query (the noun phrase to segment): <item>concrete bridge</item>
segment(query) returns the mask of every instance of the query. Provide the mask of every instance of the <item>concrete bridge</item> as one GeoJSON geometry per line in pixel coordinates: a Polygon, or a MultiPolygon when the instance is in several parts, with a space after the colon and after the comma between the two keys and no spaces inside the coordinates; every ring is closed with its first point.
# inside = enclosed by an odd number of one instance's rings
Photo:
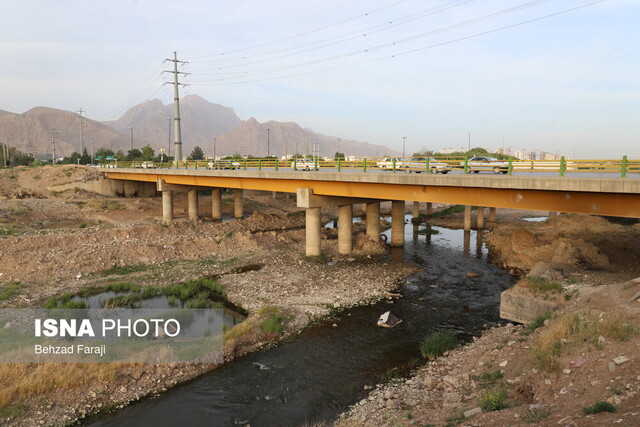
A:
{"type": "Polygon", "coordinates": [[[306,256],[320,256],[321,208],[332,206],[338,207],[338,253],[347,254],[352,251],[352,220],[353,204],[366,203],[366,233],[375,241],[379,240],[380,201],[392,201],[392,246],[402,246],[404,242],[404,214],[406,201],[413,201],[413,214],[418,216],[418,202],[427,202],[427,216],[430,215],[431,203],[459,204],[465,206],[464,229],[469,231],[472,222],[471,207],[477,206],[476,228],[484,228],[485,208],[489,208],[489,221],[495,220],[495,208],[506,208],[640,218],[640,180],[625,178],[585,178],[467,175],[430,175],[308,172],[294,171],[261,171],[170,169],[105,169],[107,191],[128,196],[154,195],[160,190],[163,201],[163,221],[167,222],[173,220],[173,193],[188,192],[188,214],[190,218],[198,218],[198,189],[212,189],[212,218],[221,220],[221,195],[224,188],[234,190],[234,217],[243,217],[243,189],[292,193],[296,195],[298,207],[306,209],[306,256]]]}

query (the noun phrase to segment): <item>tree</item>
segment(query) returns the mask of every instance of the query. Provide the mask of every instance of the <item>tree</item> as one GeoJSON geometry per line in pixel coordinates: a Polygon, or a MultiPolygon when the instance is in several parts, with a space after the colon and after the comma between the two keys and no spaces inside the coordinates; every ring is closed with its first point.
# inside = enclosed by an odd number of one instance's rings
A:
{"type": "Polygon", "coordinates": [[[128,151],[126,158],[127,160],[131,161],[136,160],[142,158],[142,152],[138,149],[134,148],[134,149],[128,151]]]}
{"type": "Polygon", "coordinates": [[[345,159],[346,158],[344,153],[340,152],[335,152],[334,156],[334,160],[340,160],[344,161],[345,159]]]}
{"type": "Polygon", "coordinates": [[[195,146],[187,160],[200,160],[204,159],[204,153],[202,149],[198,146],[195,146]]]}
{"type": "Polygon", "coordinates": [[[86,146],[85,148],[84,146],[82,155],[80,158],[80,164],[86,165],[91,163],[91,156],[88,154],[86,146]]]}
{"type": "Polygon", "coordinates": [[[146,146],[142,147],[141,153],[143,160],[148,161],[150,161],[154,159],[155,153],[154,149],[149,145],[144,145],[146,146]]]}

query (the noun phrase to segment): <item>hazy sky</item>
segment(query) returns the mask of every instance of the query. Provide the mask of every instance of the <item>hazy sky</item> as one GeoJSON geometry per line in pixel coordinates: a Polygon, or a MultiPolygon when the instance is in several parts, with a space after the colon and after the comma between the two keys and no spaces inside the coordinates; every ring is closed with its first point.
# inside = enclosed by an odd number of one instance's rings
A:
{"type": "Polygon", "coordinates": [[[404,136],[407,152],[423,149],[459,148],[467,145],[470,132],[472,146],[521,148],[542,150],[586,158],[629,156],[640,159],[640,0],[607,0],[562,14],[544,17],[589,4],[594,0],[399,0],[217,0],[213,1],[139,0],[56,0],[3,0],[0,22],[0,109],[20,113],[39,105],[74,111],[81,107],[92,120],[114,120],[132,106],[156,97],[169,104],[173,98],[172,86],[161,84],[172,76],[160,72],[173,66],[162,61],[177,51],[179,59],[190,62],[180,69],[193,74],[181,78],[189,84],[180,94],[197,94],[213,102],[232,107],[242,119],[294,121],[321,134],[382,144],[401,150],[404,136]]]}

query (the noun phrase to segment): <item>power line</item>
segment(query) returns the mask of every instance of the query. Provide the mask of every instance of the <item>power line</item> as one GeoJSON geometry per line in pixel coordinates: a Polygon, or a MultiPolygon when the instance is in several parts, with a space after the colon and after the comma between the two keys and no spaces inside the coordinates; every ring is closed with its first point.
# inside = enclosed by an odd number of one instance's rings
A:
{"type": "MultiPolygon", "coordinates": [[[[251,80],[238,81],[232,82],[225,82],[224,79],[216,79],[217,83],[213,83],[206,81],[198,82],[194,82],[194,85],[205,86],[220,86],[261,82],[295,77],[346,68],[378,61],[386,59],[391,59],[413,53],[434,48],[448,45],[517,27],[545,19],[565,14],[600,3],[608,0],[598,0],[593,2],[527,20],[497,28],[450,40],[394,54],[348,64],[332,67],[291,74],[273,77],[268,77],[251,80]]],[[[324,61],[315,61],[314,63],[324,62],[335,59],[335,57],[324,61]]],[[[297,65],[290,68],[295,68],[299,66],[297,65]]]]}
{"type": "MultiPolygon", "coordinates": [[[[550,1],[551,0],[534,0],[529,2],[479,17],[437,29],[389,42],[366,48],[340,54],[325,58],[300,63],[296,64],[251,71],[224,73],[218,73],[213,76],[232,75],[228,78],[242,78],[253,75],[265,74],[313,65],[324,62],[328,62],[369,53],[373,51],[397,46],[404,43],[446,32],[457,29],[508,14],[518,12],[524,9],[532,7],[538,4],[550,1]]],[[[220,82],[225,79],[219,79],[220,82]]]]}
{"type": "Polygon", "coordinates": [[[382,24],[378,24],[335,36],[290,47],[259,53],[249,56],[215,59],[216,63],[227,61],[245,61],[249,59],[272,55],[298,49],[304,49],[294,52],[274,57],[228,65],[227,66],[204,69],[196,69],[191,71],[198,72],[202,72],[220,70],[270,61],[296,55],[366,37],[376,33],[394,28],[398,26],[407,24],[465,4],[476,0],[457,0],[451,3],[431,8],[393,20],[389,20],[382,24]]]}
{"type": "Polygon", "coordinates": [[[256,49],[289,40],[304,36],[333,27],[371,15],[383,10],[390,8],[407,1],[408,0],[398,0],[388,5],[364,12],[356,16],[344,19],[327,25],[304,32],[289,36],[279,39],[247,47],[214,54],[197,57],[192,58],[196,60],[205,58],[209,58],[227,55],[256,49]]]}

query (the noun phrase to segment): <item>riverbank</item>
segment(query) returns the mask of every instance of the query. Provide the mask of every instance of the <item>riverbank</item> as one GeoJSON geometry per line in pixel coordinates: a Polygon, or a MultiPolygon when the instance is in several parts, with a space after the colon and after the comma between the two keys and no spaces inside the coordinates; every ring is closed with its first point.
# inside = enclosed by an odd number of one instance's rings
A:
{"type": "MultiPolygon", "coordinates": [[[[609,424],[635,426],[640,423],[640,338],[638,333],[640,324],[640,249],[637,244],[640,238],[640,226],[616,224],[596,217],[563,215],[547,221],[498,223],[487,238],[493,261],[514,274],[535,274],[533,282],[552,285],[538,296],[544,300],[556,298],[552,293],[563,296],[564,306],[560,311],[535,320],[526,326],[513,324],[489,329],[470,343],[449,351],[443,356],[416,370],[411,377],[395,380],[386,385],[374,385],[369,395],[340,416],[337,426],[464,425],[550,425],[599,426],[609,424]],[[599,407],[616,411],[588,413],[599,401],[599,407]],[[537,277],[548,274],[547,280],[537,277]]],[[[532,286],[524,281],[520,286],[532,286]]]]}

